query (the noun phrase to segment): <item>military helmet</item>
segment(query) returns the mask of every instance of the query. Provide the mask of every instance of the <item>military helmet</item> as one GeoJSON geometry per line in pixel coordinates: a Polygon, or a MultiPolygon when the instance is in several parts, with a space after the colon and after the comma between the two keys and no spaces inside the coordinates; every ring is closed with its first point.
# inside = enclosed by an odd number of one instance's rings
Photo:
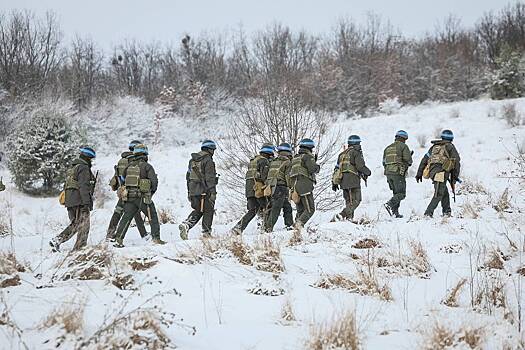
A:
{"type": "Polygon", "coordinates": [[[357,135],[350,135],[347,141],[348,145],[356,145],[361,143],[361,140],[359,136],[357,135]]]}
{"type": "Polygon", "coordinates": [[[310,149],[313,149],[315,146],[315,142],[311,139],[307,138],[303,138],[299,143],[299,147],[310,149]]]}
{"type": "Polygon", "coordinates": [[[259,152],[260,153],[273,155],[275,150],[275,146],[270,143],[264,143],[261,148],[259,152]]]}
{"type": "Polygon", "coordinates": [[[284,143],[286,142],[282,143],[277,147],[277,151],[281,152],[282,151],[288,152],[292,153],[293,151],[291,145],[288,143],[284,143]]]}
{"type": "Polygon", "coordinates": [[[441,135],[441,139],[444,140],[452,141],[454,138],[453,132],[450,130],[446,129],[442,131],[441,135]]]}
{"type": "Polygon", "coordinates": [[[80,148],[80,154],[86,156],[86,157],[91,159],[96,158],[96,153],[94,149],[90,147],[85,146],[80,148]]]}
{"type": "Polygon", "coordinates": [[[133,140],[129,143],[128,147],[130,151],[133,151],[135,146],[141,144],[142,144],[142,142],[138,140],[133,140]]]}
{"type": "Polygon", "coordinates": [[[408,139],[408,133],[404,130],[399,130],[397,131],[395,136],[401,138],[406,139],[404,140],[408,139]]]}
{"type": "Polygon", "coordinates": [[[133,150],[133,154],[136,155],[147,155],[149,154],[147,145],[142,144],[136,144],[133,150]]]}
{"type": "Polygon", "coordinates": [[[201,150],[208,149],[215,150],[217,147],[216,143],[214,141],[210,140],[206,139],[208,140],[204,140],[201,145],[201,150]]]}

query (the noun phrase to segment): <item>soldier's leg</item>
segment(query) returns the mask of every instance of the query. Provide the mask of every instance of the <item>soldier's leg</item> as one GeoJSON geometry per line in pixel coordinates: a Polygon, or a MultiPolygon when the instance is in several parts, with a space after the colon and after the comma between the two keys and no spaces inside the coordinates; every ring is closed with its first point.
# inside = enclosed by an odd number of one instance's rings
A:
{"type": "Polygon", "coordinates": [[[348,212],[348,218],[353,221],[354,217],[355,211],[360,204],[361,202],[361,189],[359,188],[354,188],[349,190],[352,199],[348,212]]]}
{"type": "MultiPolygon", "coordinates": [[[[153,202],[149,203],[151,204],[145,204],[141,199],[140,207],[140,211],[142,211],[148,219],[150,222],[151,234],[153,239],[160,239],[160,226],[157,213],[156,208],[153,202]]],[[[135,215],[137,214],[136,212],[135,215]]]]}
{"type": "Polygon", "coordinates": [[[134,217],[134,220],[136,224],[138,230],[141,237],[144,238],[148,234],[146,229],[144,220],[141,215],[139,210],[134,217]]]}
{"type": "Polygon", "coordinates": [[[301,215],[297,220],[297,222],[304,226],[313,215],[315,211],[315,205],[314,201],[313,194],[310,193],[301,197],[301,202],[304,208],[304,210],[301,215]]]}
{"type": "Polygon", "coordinates": [[[70,222],[70,224],[57,236],[57,240],[59,244],[63,243],[69,240],[76,233],[76,229],[78,220],[80,213],[80,208],[78,207],[74,207],[72,208],[68,208],[68,215],[70,222]]]}
{"type": "Polygon", "coordinates": [[[183,223],[187,224],[189,229],[190,229],[196,225],[203,215],[204,214],[200,211],[201,203],[201,196],[191,196],[190,199],[190,203],[193,210],[189,215],[187,219],[183,223]]]}
{"type": "Polygon", "coordinates": [[[350,189],[344,189],[343,192],[343,197],[345,201],[345,208],[341,211],[339,215],[343,218],[346,219],[351,219],[353,214],[352,207],[353,201],[352,194],[350,189]]]}
{"type": "Polygon", "coordinates": [[[75,244],[72,250],[78,250],[84,248],[87,244],[89,234],[90,226],[90,211],[84,211],[79,213],[79,218],[76,225],[77,239],[75,244]]]}
{"type": "Polygon", "coordinates": [[[431,201],[427,207],[424,214],[430,216],[432,216],[435,210],[442,199],[444,194],[443,187],[444,183],[440,182],[434,181],[434,194],[431,201]]]}
{"type": "Polygon", "coordinates": [[[393,195],[389,201],[386,203],[392,208],[393,208],[393,204],[395,193],[395,187],[394,180],[391,175],[387,175],[387,182],[390,190],[392,191],[393,195]]]}
{"type": "Polygon", "coordinates": [[[445,181],[445,183],[443,183],[443,194],[441,202],[442,210],[443,215],[449,215],[451,214],[450,197],[449,193],[448,188],[445,181]]]}
{"type": "Polygon", "coordinates": [[[303,205],[302,201],[298,202],[300,203],[296,203],[296,214],[295,223],[297,223],[299,219],[302,215],[305,210],[304,206],[303,205]]]}
{"type": "Polygon", "coordinates": [[[271,198],[271,207],[265,221],[265,229],[267,232],[271,232],[280,215],[281,209],[283,209],[285,203],[288,199],[285,193],[283,193],[282,189],[278,186],[275,191],[271,198]]]}
{"type": "Polygon", "coordinates": [[[390,204],[394,212],[398,212],[399,207],[402,200],[406,198],[406,179],[402,176],[397,176],[392,179],[393,189],[394,196],[392,198],[390,202],[390,204]]]}
{"type": "Polygon", "coordinates": [[[247,208],[248,210],[237,224],[235,225],[241,232],[245,230],[245,229],[253,218],[254,218],[256,214],[259,209],[259,203],[255,197],[249,197],[251,198],[247,198],[247,208]]]}
{"type": "Polygon", "coordinates": [[[207,196],[204,205],[204,211],[202,221],[202,230],[204,234],[211,234],[214,215],[215,211],[214,206],[215,208],[216,194],[211,194],[207,196]]]}
{"type": "Polygon", "coordinates": [[[119,199],[112,215],[107,232],[106,238],[109,239],[113,239],[115,238],[115,234],[120,220],[124,211],[122,199],[119,199]]]}
{"type": "Polygon", "coordinates": [[[116,235],[116,239],[122,241],[123,240],[131,222],[137,212],[139,211],[139,207],[141,199],[137,198],[138,199],[133,199],[129,200],[124,203],[124,213],[121,219],[117,228],[116,235]]]}

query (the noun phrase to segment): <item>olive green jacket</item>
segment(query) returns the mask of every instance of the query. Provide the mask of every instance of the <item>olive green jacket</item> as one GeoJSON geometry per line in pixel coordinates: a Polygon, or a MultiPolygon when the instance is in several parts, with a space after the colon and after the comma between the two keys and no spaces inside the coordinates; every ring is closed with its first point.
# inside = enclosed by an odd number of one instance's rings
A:
{"type": "Polygon", "coordinates": [[[211,153],[205,150],[203,150],[197,153],[192,153],[188,166],[188,170],[186,175],[188,195],[191,196],[200,196],[203,194],[216,194],[217,176],[215,164],[211,153]],[[199,171],[202,177],[202,179],[198,181],[192,180],[190,178],[192,160],[200,163],[200,167],[199,171]]]}
{"type": "Polygon", "coordinates": [[[340,184],[340,189],[349,189],[360,188],[361,184],[361,179],[360,175],[363,175],[367,177],[371,175],[370,169],[366,166],[361,147],[360,145],[351,145],[344,151],[339,154],[336,168],[337,170],[341,162],[343,156],[347,153],[351,164],[354,166],[358,174],[356,174],[349,172],[343,172],[342,177],[340,184]]]}
{"type": "MultiPolygon", "coordinates": [[[[459,153],[451,141],[443,140],[435,140],[431,142],[433,145],[421,160],[416,177],[422,177],[425,168],[430,159],[434,145],[440,145],[444,144],[448,153],[449,157],[454,159],[455,161],[454,169],[450,172],[445,172],[445,179],[448,180],[453,179],[457,180],[459,177],[461,166],[459,153]]],[[[436,174],[444,171],[442,165],[437,163],[431,165],[430,170],[430,178],[433,180],[436,174]]]]}
{"type": "Polygon", "coordinates": [[[265,183],[268,173],[270,165],[270,159],[263,155],[257,162],[256,166],[256,170],[257,176],[255,179],[246,179],[245,186],[245,194],[246,198],[255,197],[255,191],[254,189],[255,185],[255,181],[265,183]]]}
{"type": "Polygon", "coordinates": [[[406,143],[398,140],[397,139],[394,143],[386,147],[384,151],[383,158],[383,165],[385,169],[384,175],[401,175],[405,176],[409,167],[411,166],[413,162],[411,152],[408,146],[406,143]],[[386,153],[388,148],[394,144],[396,148],[397,157],[398,155],[400,161],[399,168],[393,171],[387,168],[386,163],[386,153]]]}
{"type": "MultiPolygon", "coordinates": [[[[140,179],[148,179],[151,185],[150,190],[152,195],[157,191],[158,185],[158,178],[156,173],[152,165],[148,163],[148,159],[147,156],[139,155],[141,156],[134,156],[129,158],[129,163],[128,167],[130,166],[134,166],[138,164],[140,171],[140,179]]],[[[127,168],[124,172],[124,176],[128,175],[127,174],[127,168]]]]}
{"type": "Polygon", "coordinates": [[[91,170],[91,161],[87,158],[81,156],[73,161],[71,166],[75,168],[73,176],[78,183],[78,189],[66,189],[65,198],[65,206],[69,208],[82,206],[87,207],[91,210],[93,209],[93,196],[95,181],[95,177],[91,170]]]}
{"type": "Polygon", "coordinates": [[[315,176],[320,170],[320,165],[316,164],[315,158],[311,151],[305,148],[300,148],[298,152],[294,158],[300,157],[302,158],[301,163],[302,165],[310,176],[308,177],[300,175],[290,178],[290,182],[291,188],[293,188],[297,191],[299,195],[305,195],[313,192],[314,187],[315,183],[315,176]]]}

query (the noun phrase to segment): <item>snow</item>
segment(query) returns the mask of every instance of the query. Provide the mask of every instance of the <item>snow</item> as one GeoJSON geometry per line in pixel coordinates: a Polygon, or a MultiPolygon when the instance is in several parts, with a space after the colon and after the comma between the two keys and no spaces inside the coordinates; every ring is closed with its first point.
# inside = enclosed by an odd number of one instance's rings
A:
{"type": "MultiPolygon", "coordinates": [[[[15,189],[5,168],[0,168],[7,190],[0,194],[1,217],[12,218],[14,235],[0,237],[0,251],[14,251],[17,259],[28,263],[30,271],[20,273],[21,285],[0,289],[12,320],[22,332],[22,342],[12,327],[2,326],[1,349],[53,349],[63,331],[58,326],[47,330],[38,327],[51,312],[65,303],[85,303],[84,326],[80,333],[66,339],[60,348],[74,348],[77,338],[87,339],[121,309],[131,311],[158,293],[167,293],[155,297],[142,307],[157,305],[161,310],[174,313],[179,321],[169,327],[162,326],[174,345],[181,349],[302,349],[313,325],[331,320],[342,311],[349,309],[355,312],[363,349],[399,349],[422,348],[425,334],[438,322],[452,328],[481,327],[484,333],[482,349],[517,348],[524,335],[518,331],[519,308],[523,311],[524,292],[521,286],[524,277],[514,272],[524,264],[524,203],[522,183],[499,175],[514,168],[511,154],[525,137],[524,127],[511,128],[499,116],[501,107],[510,101],[479,100],[449,104],[430,104],[403,107],[392,114],[363,119],[340,119],[332,128],[361,136],[364,155],[372,174],[363,193],[363,202],[356,212],[357,217],[369,220],[369,224],[357,225],[348,222],[328,223],[336,211],[316,212],[304,233],[304,243],[288,246],[290,235],[279,221],[271,238],[279,249],[285,272],[274,274],[243,264],[226,248],[211,252],[202,248],[199,225],[190,232],[190,241],[180,241],[177,226],[191,211],[186,198],[185,172],[189,154],[199,149],[199,139],[210,137],[220,141],[229,120],[223,115],[220,125],[209,127],[202,136],[195,126],[186,127],[184,121],[170,120],[174,136],[150,148],[150,160],[160,177],[159,191],[154,198],[158,210],[165,209],[172,213],[175,223],[161,225],[161,237],[169,243],[164,246],[154,246],[140,238],[134,227],[127,233],[124,249],[108,247],[113,262],[107,272],[113,276],[116,272],[133,275],[135,290],[119,290],[107,279],[91,281],[72,279],[64,281],[59,278],[68,269],[73,241],[64,244],[61,253],[50,253],[47,241],[67,225],[67,214],[55,198],[35,198],[23,195],[15,189]],[[432,185],[427,181],[419,185],[413,178],[415,169],[437,131],[450,128],[456,136],[454,142],[461,155],[463,185],[458,187],[457,203],[452,203],[453,218],[441,218],[439,206],[433,219],[424,219],[422,214],[432,195],[432,185]],[[409,132],[408,146],[414,151],[414,161],[407,183],[408,192],[400,210],[405,219],[391,219],[381,207],[391,196],[382,169],[381,154],[399,128],[409,132]],[[368,271],[367,262],[379,259],[406,264],[375,269],[379,281],[390,286],[394,301],[384,301],[374,295],[366,296],[339,289],[331,290],[311,287],[324,275],[340,274],[355,279],[359,270],[368,271]],[[498,275],[506,284],[508,307],[479,312],[471,307],[470,293],[487,279],[498,275]],[[410,249],[411,242],[421,242],[431,266],[425,274],[414,270],[410,249]],[[496,247],[509,257],[502,270],[478,270],[496,247]],[[448,307],[441,303],[449,291],[462,277],[469,280],[458,296],[458,307],[448,307]],[[137,258],[150,258],[159,262],[145,271],[133,271],[126,262],[137,258]],[[492,208],[507,187],[510,193],[512,208],[500,214],[492,208]],[[372,238],[381,242],[381,248],[359,249],[351,247],[362,238],[372,238]],[[281,309],[286,301],[290,301],[297,321],[281,321],[281,309]],[[282,295],[270,296],[249,293],[254,289],[282,295]],[[513,313],[514,325],[502,316],[506,310],[513,313]],[[476,219],[461,207],[472,206],[476,219]],[[424,149],[419,146],[418,137],[426,140],[424,149]],[[510,248],[509,239],[518,245],[517,251],[510,248]],[[472,190],[477,183],[487,191],[472,190]],[[181,295],[168,293],[174,289],[181,295]]],[[[109,146],[126,145],[132,134],[121,135],[115,130],[111,143],[100,148],[94,168],[101,171],[101,182],[106,183],[121,150],[109,146]]],[[[112,193],[103,206],[93,211],[89,245],[101,243],[116,201],[112,193]]],[[[214,233],[222,241],[241,212],[233,212],[222,195],[226,189],[219,187],[214,233]]],[[[243,241],[255,250],[250,256],[255,257],[262,240],[252,222],[245,232],[243,241]]],[[[93,127],[111,129],[118,121],[106,120],[93,127]]],[[[512,100],[519,110],[525,110],[525,99],[512,100]]]]}

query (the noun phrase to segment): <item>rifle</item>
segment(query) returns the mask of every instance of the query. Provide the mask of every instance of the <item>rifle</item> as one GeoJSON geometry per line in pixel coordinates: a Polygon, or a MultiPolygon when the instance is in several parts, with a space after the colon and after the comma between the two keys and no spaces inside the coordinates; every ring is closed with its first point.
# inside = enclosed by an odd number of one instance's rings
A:
{"type": "Polygon", "coordinates": [[[359,176],[364,182],[365,183],[365,187],[367,187],[367,179],[368,177],[361,173],[360,172],[359,176]]]}
{"type": "Polygon", "coordinates": [[[454,204],[456,201],[456,196],[455,187],[455,183],[457,182],[461,184],[462,182],[463,181],[458,178],[450,181],[452,193],[453,193],[453,198],[454,204]]]}

